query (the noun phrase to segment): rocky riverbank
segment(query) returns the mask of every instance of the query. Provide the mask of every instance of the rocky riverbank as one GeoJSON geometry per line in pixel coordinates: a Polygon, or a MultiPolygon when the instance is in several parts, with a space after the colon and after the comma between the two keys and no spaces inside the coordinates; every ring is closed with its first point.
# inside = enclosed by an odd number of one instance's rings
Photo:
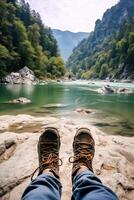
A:
{"type": "Polygon", "coordinates": [[[1,82],[3,83],[14,84],[34,84],[39,83],[39,80],[35,77],[34,72],[27,67],[25,65],[25,67],[21,69],[17,72],[12,72],[6,76],[2,78],[1,82]]]}
{"type": "Polygon", "coordinates": [[[63,160],[63,164],[60,169],[61,181],[63,185],[63,190],[62,199],[69,200],[71,195],[71,165],[68,161],[68,157],[72,155],[72,146],[73,138],[78,127],[88,127],[91,131],[96,143],[96,151],[94,160],[93,164],[95,173],[100,177],[104,184],[111,187],[118,195],[120,200],[133,200],[134,194],[134,156],[133,152],[134,142],[134,137],[127,137],[107,135],[102,132],[96,128],[87,124],[85,124],[82,120],[79,124],[75,121],[70,121],[64,118],[59,119],[50,117],[34,117],[27,115],[23,115],[11,116],[5,115],[7,116],[0,116],[0,172],[1,170],[0,177],[1,182],[0,185],[0,192],[1,200],[18,200],[22,194],[25,188],[30,182],[30,177],[32,173],[38,165],[37,147],[38,139],[40,135],[43,131],[45,127],[52,126],[58,128],[60,133],[61,139],[61,143],[60,156],[63,160]],[[70,177],[70,179],[66,179],[66,177],[70,177]]]}
{"type": "Polygon", "coordinates": [[[24,67],[18,71],[16,72],[12,72],[4,77],[0,79],[0,84],[26,84],[26,85],[30,84],[37,85],[35,84],[44,85],[48,83],[52,83],[66,81],[73,81],[73,79],[68,79],[68,77],[64,77],[53,79],[44,77],[44,79],[43,80],[39,80],[35,75],[33,71],[26,66],[24,67]]]}

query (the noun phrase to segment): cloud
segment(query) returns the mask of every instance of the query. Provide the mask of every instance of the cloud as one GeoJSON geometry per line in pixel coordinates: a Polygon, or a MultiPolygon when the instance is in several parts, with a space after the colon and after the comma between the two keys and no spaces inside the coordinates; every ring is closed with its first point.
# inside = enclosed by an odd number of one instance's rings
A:
{"type": "Polygon", "coordinates": [[[93,30],[95,23],[95,21],[99,18],[101,18],[104,12],[113,5],[117,3],[119,1],[117,0],[37,0],[25,0],[28,1],[32,9],[34,9],[38,12],[39,12],[41,16],[44,23],[49,26],[53,28],[57,28],[63,30],[70,30],[75,32],[82,31],[86,31],[88,32],[93,30]]]}

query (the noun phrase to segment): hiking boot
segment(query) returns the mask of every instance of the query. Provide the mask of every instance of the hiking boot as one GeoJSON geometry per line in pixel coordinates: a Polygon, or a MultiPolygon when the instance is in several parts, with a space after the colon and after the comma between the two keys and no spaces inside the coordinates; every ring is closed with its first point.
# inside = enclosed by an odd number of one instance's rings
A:
{"type": "Polygon", "coordinates": [[[92,164],[93,156],[94,158],[95,147],[95,143],[93,138],[91,134],[89,129],[85,128],[80,128],[76,133],[75,138],[74,136],[73,147],[74,156],[69,158],[69,162],[73,163],[72,173],[72,177],[74,177],[77,173],[81,166],[85,166],[86,167],[93,172],[92,164]],[[73,157],[73,161],[72,159],[73,157]]]}
{"type": "Polygon", "coordinates": [[[36,171],[39,169],[39,171],[38,175],[42,174],[46,170],[53,173],[58,179],[59,177],[59,166],[63,165],[62,164],[62,160],[60,159],[59,158],[60,140],[60,136],[57,129],[55,128],[53,128],[49,127],[51,128],[46,128],[43,134],[40,136],[38,144],[38,150],[39,162],[39,166],[35,171],[32,176],[32,179],[36,171]],[[59,162],[60,160],[60,164],[59,162]]]}

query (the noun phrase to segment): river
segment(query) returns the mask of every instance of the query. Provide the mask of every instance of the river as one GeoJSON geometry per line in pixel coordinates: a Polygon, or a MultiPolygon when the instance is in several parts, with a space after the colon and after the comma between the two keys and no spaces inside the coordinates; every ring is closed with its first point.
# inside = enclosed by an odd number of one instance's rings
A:
{"type": "MultiPolygon", "coordinates": [[[[91,124],[96,126],[100,129],[108,134],[122,135],[127,136],[134,136],[134,93],[125,95],[126,94],[107,94],[103,95],[98,93],[97,89],[108,83],[103,82],[94,82],[94,83],[87,81],[75,81],[77,82],[50,83],[43,85],[3,85],[5,84],[0,85],[0,115],[5,115],[28,114],[42,116],[52,116],[56,117],[67,118],[71,120],[76,120],[79,124],[79,120],[83,120],[91,124]],[[14,104],[8,103],[8,101],[19,97],[25,97],[31,99],[32,103],[26,105],[14,104]],[[78,108],[88,108],[94,111],[90,114],[85,114],[74,112],[78,108]]],[[[134,84],[130,83],[109,83],[114,87],[128,88],[134,90],[134,84]]]]}

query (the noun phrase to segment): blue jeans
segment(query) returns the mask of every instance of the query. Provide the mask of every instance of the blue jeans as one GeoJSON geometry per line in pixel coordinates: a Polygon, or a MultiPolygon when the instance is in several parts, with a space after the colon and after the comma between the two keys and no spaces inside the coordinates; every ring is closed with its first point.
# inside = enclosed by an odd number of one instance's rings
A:
{"type": "MultiPolygon", "coordinates": [[[[92,172],[88,170],[81,173],[75,176],[73,180],[73,189],[72,200],[118,200],[118,198],[114,192],[109,188],[105,186],[101,183],[100,179],[95,176],[92,172]]],[[[62,187],[60,181],[56,177],[49,175],[45,173],[39,176],[33,181],[31,183],[26,189],[24,192],[21,200],[60,200],[61,194],[61,189],[62,187]]]]}

